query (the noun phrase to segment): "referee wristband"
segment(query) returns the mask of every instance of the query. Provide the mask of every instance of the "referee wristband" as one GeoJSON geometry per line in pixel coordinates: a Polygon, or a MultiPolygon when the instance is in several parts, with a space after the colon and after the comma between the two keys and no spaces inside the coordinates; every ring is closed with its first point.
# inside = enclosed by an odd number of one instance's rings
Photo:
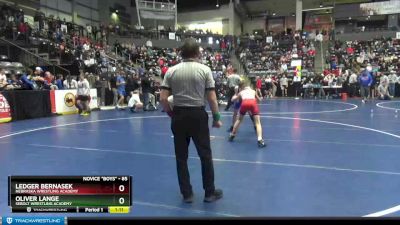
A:
{"type": "Polygon", "coordinates": [[[220,121],[220,118],[221,116],[219,112],[215,113],[213,113],[213,120],[216,122],[220,121]]]}

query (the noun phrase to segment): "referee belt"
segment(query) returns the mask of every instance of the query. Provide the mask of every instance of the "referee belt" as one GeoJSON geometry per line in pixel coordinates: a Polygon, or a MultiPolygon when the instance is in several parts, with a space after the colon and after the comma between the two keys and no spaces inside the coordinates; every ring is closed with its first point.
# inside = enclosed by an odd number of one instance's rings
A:
{"type": "Polygon", "coordinates": [[[173,108],[174,112],[176,110],[205,110],[205,106],[174,106],[173,108]]]}

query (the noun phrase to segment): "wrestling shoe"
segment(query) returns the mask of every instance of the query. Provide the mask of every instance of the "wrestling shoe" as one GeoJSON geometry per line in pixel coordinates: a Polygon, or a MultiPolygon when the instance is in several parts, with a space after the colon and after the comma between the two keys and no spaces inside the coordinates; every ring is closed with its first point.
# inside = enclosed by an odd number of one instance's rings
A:
{"type": "Polygon", "coordinates": [[[258,146],[259,148],[263,148],[267,146],[266,145],[264,141],[265,140],[259,140],[258,142],[258,146]]]}
{"type": "Polygon", "coordinates": [[[233,141],[235,137],[235,135],[231,134],[230,133],[229,140],[230,142],[234,142],[233,141]]]}

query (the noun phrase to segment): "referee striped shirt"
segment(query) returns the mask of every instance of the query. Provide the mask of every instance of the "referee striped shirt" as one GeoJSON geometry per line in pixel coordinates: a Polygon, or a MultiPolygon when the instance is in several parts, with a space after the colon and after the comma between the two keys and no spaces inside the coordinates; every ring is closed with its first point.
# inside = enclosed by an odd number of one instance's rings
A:
{"type": "Polygon", "coordinates": [[[215,82],[213,78],[211,69],[205,65],[192,61],[185,61],[181,63],[168,69],[165,75],[161,88],[164,89],[170,90],[174,98],[174,106],[187,107],[196,107],[205,106],[206,99],[205,95],[207,90],[215,90],[215,82]]]}

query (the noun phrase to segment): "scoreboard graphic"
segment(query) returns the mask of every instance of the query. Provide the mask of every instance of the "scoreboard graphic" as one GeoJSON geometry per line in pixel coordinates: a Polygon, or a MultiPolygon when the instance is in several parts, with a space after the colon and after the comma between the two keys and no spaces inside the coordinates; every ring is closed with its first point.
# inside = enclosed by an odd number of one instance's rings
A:
{"type": "Polygon", "coordinates": [[[132,205],[132,177],[130,176],[31,176],[8,176],[9,188],[9,197],[8,204],[11,208],[13,213],[129,213],[132,205]]]}

